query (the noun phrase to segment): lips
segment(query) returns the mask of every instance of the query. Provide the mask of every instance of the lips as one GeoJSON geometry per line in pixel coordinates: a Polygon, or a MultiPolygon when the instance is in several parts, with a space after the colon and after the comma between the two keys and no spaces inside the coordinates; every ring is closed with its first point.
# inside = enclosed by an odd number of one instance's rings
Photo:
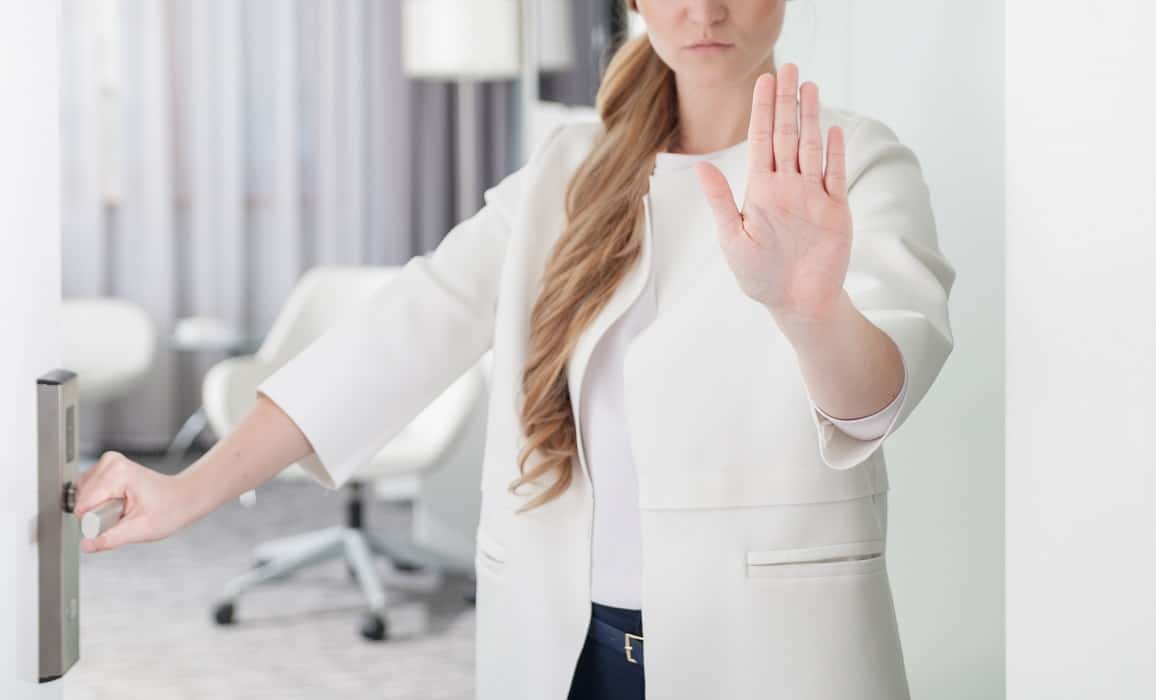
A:
{"type": "Polygon", "coordinates": [[[701,42],[693,44],[687,47],[692,49],[707,48],[723,48],[731,46],[731,44],[720,42],[709,41],[711,42],[701,42]]]}

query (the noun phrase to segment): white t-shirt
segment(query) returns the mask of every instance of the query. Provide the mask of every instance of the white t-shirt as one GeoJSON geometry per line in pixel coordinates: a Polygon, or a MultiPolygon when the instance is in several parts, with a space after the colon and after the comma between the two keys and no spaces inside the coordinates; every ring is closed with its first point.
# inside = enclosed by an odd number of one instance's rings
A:
{"type": "MultiPolygon", "coordinates": [[[[641,539],[637,476],[629,448],[623,393],[623,354],[629,341],[653,320],[655,313],[655,291],[651,274],[637,300],[615,322],[599,340],[591,355],[584,380],[581,432],[594,492],[594,507],[592,545],[592,600],[605,605],[641,610],[641,539]]],[[[883,435],[907,388],[905,383],[898,396],[885,408],[875,414],[852,420],[839,420],[819,411],[852,437],[867,440],[883,435]]],[[[690,167],[699,159],[713,159],[730,148],[706,154],[658,153],[654,172],[690,167]]]]}

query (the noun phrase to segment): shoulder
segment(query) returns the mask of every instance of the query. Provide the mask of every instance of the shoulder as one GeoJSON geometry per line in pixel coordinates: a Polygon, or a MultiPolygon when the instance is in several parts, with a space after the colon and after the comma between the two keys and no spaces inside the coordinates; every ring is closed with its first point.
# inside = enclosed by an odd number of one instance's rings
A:
{"type": "Polygon", "coordinates": [[[595,139],[602,129],[602,125],[596,116],[578,115],[554,120],[552,125],[540,132],[526,160],[522,165],[484,193],[485,202],[496,206],[512,218],[521,205],[529,200],[544,202],[560,201],[566,183],[588,154],[595,139]]]}
{"type": "Polygon", "coordinates": [[[567,165],[576,167],[588,154],[595,140],[602,132],[603,126],[596,114],[581,113],[557,120],[546,131],[532,151],[530,162],[549,162],[552,166],[567,165]]]}
{"type": "Polygon", "coordinates": [[[898,136],[893,128],[883,120],[875,116],[843,107],[831,106],[822,106],[820,110],[820,121],[825,139],[831,126],[840,126],[843,130],[846,143],[849,151],[853,142],[858,147],[887,142],[900,143],[898,136]]]}
{"type": "Polygon", "coordinates": [[[844,134],[847,181],[849,190],[858,187],[865,189],[869,184],[887,187],[899,184],[915,186],[922,186],[922,168],[916,155],[910,146],[904,143],[891,125],[876,116],[839,107],[825,106],[820,109],[821,113],[820,120],[825,143],[831,126],[837,125],[841,127],[844,134]]]}

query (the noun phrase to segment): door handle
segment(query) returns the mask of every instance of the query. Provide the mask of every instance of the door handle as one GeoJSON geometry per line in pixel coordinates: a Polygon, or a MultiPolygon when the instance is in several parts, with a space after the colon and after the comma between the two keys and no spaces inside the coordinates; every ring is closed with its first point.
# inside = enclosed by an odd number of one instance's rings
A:
{"type": "Polygon", "coordinates": [[[124,499],[114,498],[85,514],[81,521],[81,532],[85,538],[95,538],[115,524],[122,517],[124,510],[124,499]]]}

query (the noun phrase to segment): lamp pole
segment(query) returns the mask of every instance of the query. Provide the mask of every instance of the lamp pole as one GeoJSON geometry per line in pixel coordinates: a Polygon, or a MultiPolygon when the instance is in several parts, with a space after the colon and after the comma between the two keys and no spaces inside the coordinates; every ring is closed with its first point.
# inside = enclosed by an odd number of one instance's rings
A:
{"type": "Polygon", "coordinates": [[[538,79],[540,50],[539,43],[539,9],[538,0],[521,0],[521,30],[520,34],[522,54],[521,73],[519,85],[520,97],[520,135],[517,162],[523,165],[529,157],[532,146],[533,133],[531,127],[534,109],[539,99],[538,79]]]}

